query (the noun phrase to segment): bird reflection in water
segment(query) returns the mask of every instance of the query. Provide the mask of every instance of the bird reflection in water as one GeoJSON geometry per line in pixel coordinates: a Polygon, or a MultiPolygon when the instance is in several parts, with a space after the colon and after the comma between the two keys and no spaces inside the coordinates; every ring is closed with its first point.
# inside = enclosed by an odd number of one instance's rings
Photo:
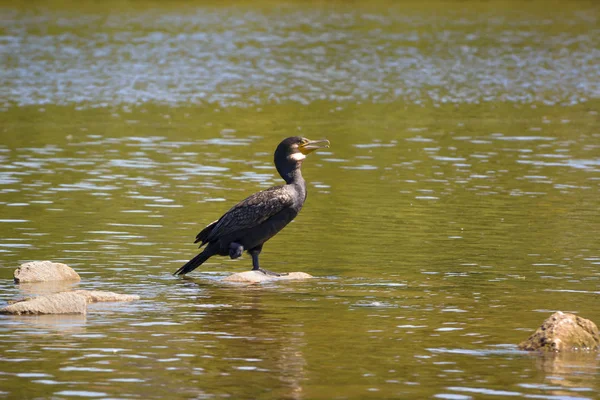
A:
{"type": "Polygon", "coordinates": [[[192,353],[200,357],[181,360],[180,367],[184,370],[192,370],[199,367],[215,378],[211,382],[215,387],[203,387],[209,392],[219,392],[226,388],[231,388],[230,395],[235,398],[239,395],[238,390],[254,390],[239,386],[239,376],[230,372],[237,369],[245,370],[254,375],[253,381],[264,390],[268,388],[271,398],[299,399],[307,397],[302,386],[307,376],[307,363],[304,352],[307,345],[304,325],[298,315],[296,306],[293,313],[288,313],[286,308],[279,303],[287,290],[298,290],[282,286],[246,285],[229,285],[204,279],[198,281],[192,278],[181,281],[182,285],[188,289],[192,285],[199,289],[196,306],[189,309],[191,314],[185,319],[196,320],[201,313],[201,324],[190,324],[191,330],[181,336],[187,338],[185,342],[170,343],[171,346],[182,346],[181,351],[192,353]],[[219,375],[215,377],[215,371],[220,371],[219,375]]]}

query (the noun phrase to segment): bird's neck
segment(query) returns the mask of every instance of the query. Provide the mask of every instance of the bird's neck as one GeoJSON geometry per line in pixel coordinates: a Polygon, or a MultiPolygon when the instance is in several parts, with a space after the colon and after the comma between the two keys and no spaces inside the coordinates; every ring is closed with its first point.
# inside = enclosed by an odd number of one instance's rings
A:
{"type": "Polygon", "coordinates": [[[278,164],[277,169],[280,175],[285,181],[287,185],[292,186],[294,190],[298,193],[297,199],[299,203],[297,204],[298,210],[302,207],[307,195],[306,184],[301,172],[301,168],[302,160],[298,160],[294,162],[288,159],[285,163],[278,164]]]}
{"type": "Polygon", "coordinates": [[[302,175],[300,168],[296,168],[286,180],[286,184],[298,195],[294,197],[295,199],[294,203],[298,210],[299,211],[307,197],[306,183],[302,175]]]}
{"type": "Polygon", "coordinates": [[[288,172],[284,175],[282,175],[283,179],[287,182],[285,183],[297,186],[305,186],[305,181],[302,175],[301,170],[299,167],[297,168],[292,170],[288,172]]]}
{"type": "Polygon", "coordinates": [[[282,165],[278,165],[277,169],[281,177],[285,180],[286,184],[292,184],[296,185],[299,184],[303,186],[306,184],[302,176],[301,169],[301,161],[286,160],[286,162],[282,165]]]}

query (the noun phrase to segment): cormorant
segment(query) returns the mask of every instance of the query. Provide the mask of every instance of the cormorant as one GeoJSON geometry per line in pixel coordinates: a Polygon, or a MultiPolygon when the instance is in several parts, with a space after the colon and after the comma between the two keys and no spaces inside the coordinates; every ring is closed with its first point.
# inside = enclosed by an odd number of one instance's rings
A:
{"type": "Polygon", "coordinates": [[[240,257],[245,249],[252,257],[253,270],[259,271],[268,275],[280,275],[263,269],[259,267],[259,255],[265,242],[276,234],[295,218],[301,209],[307,196],[306,185],[301,173],[302,162],[308,154],[320,148],[329,148],[329,140],[311,140],[296,136],[284,139],[277,147],[274,154],[274,162],[279,175],[286,181],[284,185],[276,186],[254,194],[234,206],[219,219],[206,226],[196,237],[195,243],[201,242],[199,248],[207,244],[204,250],[176,271],[174,275],[181,275],[189,273],[214,255],[229,256],[233,259],[240,257]]]}

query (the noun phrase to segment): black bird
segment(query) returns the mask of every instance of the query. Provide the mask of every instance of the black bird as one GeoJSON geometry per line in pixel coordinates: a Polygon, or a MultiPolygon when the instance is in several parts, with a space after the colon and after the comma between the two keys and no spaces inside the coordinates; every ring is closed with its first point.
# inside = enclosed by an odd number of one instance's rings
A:
{"type": "Polygon", "coordinates": [[[295,218],[301,209],[307,196],[306,185],[301,173],[302,162],[308,154],[320,148],[329,148],[329,140],[320,140],[314,141],[301,137],[296,136],[287,138],[280,143],[274,152],[274,162],[279,175],[285,180],[286,184],[269,188],[254,194],[237,204],[221,217],[204,228],[196,237],[195,243],[200,242],[200,247],[207,245],[204,250],[176,271],[174,275],[183,275],[192,271],[214,255],[229,256],[233,259],[240,257],[245,249],[252,257],[253,269],[268,275],[280,276],[259,267],[259,258],[264,243],[276,234],[295,218]]]}

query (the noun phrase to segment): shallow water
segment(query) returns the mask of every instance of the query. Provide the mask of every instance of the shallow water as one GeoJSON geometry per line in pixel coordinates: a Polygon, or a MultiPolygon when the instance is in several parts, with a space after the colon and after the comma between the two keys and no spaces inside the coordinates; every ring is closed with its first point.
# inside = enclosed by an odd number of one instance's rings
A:
{"type": "Polygon", "coordinates": [[[25,8],[3,3],[0,25],[1,81],[0,206],[0,306],[13,299],[38,294],[46,288],[12,285],[12,271],[22,262],[45,259],[68,263],[82,275],[82,282],[72,286],[141,295],[141,302],[92,305],[87,316],[0,317],[0,397],[5,398],[430,398],[453,399],[516,397],[553,399],[598,398],[600,359],[594,354],[544,356],[519,352],[516,347],[554,310],[571,311],[599,323],[600,261],[598,200],[600,176],[600,36],[598,6],[591,2],[545,3],[479,2],[375,3],[368,5],[252,2],[226,7],[144,2],[126,3],[47,3],[25,8]],[[316,280],[245,287],[223,284],[221,277],[250,268],[251,261],[214,258],[184,280],[170,274],[195,254],[195,233],[245,196],[281,181],[272,166],[272,150],[283,137],[298,134],[332,141],[331,149],[309,155],[303,169],[310,195],[298,219],[268,243],[260,258],[264,267],[277,271],[308,271],[316,280]]]}

